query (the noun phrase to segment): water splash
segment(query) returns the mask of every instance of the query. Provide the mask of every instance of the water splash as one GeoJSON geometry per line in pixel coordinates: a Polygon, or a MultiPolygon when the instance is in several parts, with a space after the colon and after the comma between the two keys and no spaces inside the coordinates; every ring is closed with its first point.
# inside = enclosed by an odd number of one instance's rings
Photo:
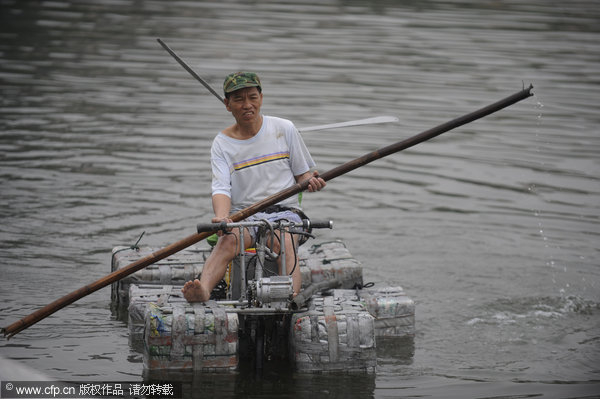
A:
{"type": "Polygon", "coordinates": [[[466,324],[471,326],[479,324],[496,325],[504,325],[528,323],[533,323],[537,324],[546,320],[556,319],[576,315],[591,315],[600,309],[600,303],[584,299],[577,296],[560,296],[558,297],[531,297],[508,299],[501,299],[486,305],[482,315],[467,320],[466,324]]]}
{"type": "MultiPolygon", "coordinates": [[[[544,264],[550,269],[552,276],[552,281],[554,285],[558,284],[557,279],[557,274],[560,270],[557,260],[552,250],[560,250],[560,245],[551,245],[551,240],[546,230],[544,213],[538,207],[532,210],[537,222],[537,232],[541,238],[547,259],[544,264]]],[[[535,131],[536,145],[535,152],[542,153],[542,145],[549,143],[544,143],[541,138],[544,105],[539,98],[534,92],[534,113],[537,113],[535,131]]],[[[528,188],[528,192],[539,197],[538,184],[532,182],[528,188]]],[[[549,175],[550,173],[545,162],[540,159],[539,166],[545,175],[549,175]]],[[[565,289],[570,287],[569,283],[565,283],[565,286],[560,288],[558,292],[562,296],[566,295],[565,289]]],[[[567,271],[567,266],[563,265],[562,270],[565,274],[567,271]]],[[[539,201],[542,201],[541,196],[539,201]]]]}

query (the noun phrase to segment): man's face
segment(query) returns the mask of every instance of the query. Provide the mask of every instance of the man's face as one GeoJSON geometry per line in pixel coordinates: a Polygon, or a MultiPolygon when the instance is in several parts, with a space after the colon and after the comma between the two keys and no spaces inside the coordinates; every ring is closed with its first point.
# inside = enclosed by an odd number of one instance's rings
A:
{"type": "Polygon", "coordinates": [[[230,111],[238,123],[242,124],[252,122],[260,117],[260,110],[262,103],[263,96],[256,87],[252,87],[248,88],[244,88],[231,93],[229,97],[225,99],[225,104],[228,111],[230,111]]]}

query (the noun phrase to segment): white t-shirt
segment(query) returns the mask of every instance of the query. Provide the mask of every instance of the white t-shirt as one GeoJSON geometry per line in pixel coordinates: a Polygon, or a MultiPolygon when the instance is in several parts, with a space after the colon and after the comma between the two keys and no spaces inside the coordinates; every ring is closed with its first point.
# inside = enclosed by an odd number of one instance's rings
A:
{"type": "MultiPolygon", "coordinates": [[[[220,132],[214,139],[211,150],[211,160],[213,176],[212,183],[212,194],[223,194],[229,196],[232,202],[232,211],[237,211],[251,205],[296,183],[294,176],[300,175],[310,170],[315,164],[298,131],[291,121],[276,117],[263,116],[263,123],[258,133],[252,138],[245,140],[234,139],[220,132]]],[[[297,194],[281,202],[281,205],[299,207],[297,194]]]]}

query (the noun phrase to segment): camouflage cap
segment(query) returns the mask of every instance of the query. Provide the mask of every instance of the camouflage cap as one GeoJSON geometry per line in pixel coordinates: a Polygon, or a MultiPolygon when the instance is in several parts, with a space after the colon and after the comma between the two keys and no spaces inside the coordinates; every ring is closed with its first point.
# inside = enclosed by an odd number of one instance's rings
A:
{"type": "Polygon", "coordinates": [[[226,95],[240,89],[248,87],[257,87],[262,91],[261,84],[259,78],[256,73],[252,72],[244,72],[242,71],[229,74],[225,79],[223,86],[224,92],[226,95]]]}

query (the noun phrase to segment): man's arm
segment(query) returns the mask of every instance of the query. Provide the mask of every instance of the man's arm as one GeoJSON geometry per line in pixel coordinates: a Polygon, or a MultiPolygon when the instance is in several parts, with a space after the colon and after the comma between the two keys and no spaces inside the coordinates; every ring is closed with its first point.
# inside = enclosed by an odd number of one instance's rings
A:
{"type": "Polygon", "coordinates": [[[216,223],[223,221],[231,222],[228,218],[231,210],[231,201],[230,197],[224,194],[216,194],[212,196],[212,203],[215,216],[212,220],[215,224],[216,223]]]}

